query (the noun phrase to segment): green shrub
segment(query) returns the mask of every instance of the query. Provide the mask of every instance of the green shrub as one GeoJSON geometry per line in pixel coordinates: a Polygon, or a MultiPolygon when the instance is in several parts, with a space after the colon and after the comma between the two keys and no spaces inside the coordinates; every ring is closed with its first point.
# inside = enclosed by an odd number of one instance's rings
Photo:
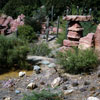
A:
{"type": "Polygon", "coordinates": [[[25,95],[23,99],[21,100],[63,100],[57,95],[59,94],[55,94],[44,90],[43,91],[39,92],[41,93],[33,92],[33,94],[29,95],[25,95]]]}
{"type": "Polygon", "coordinates": [[[73,50],[69,50],[62,53],[63,52],[59,52],[57,55],[57,57],[59,64],[60,64],[64,67],[67,72],[76,74],[79,73],[84,72],[88,72],[92,69],[95,69],[97,64],[98,64],[98,58],[95,52],[91,49],[83,50],[75,49],[73,50]]]}
{"type": "Polygon", "coordinates": [[[41,56],[45,56],[49,55],[49,54],[51,50],[48,46],[48,44],[44,42],[43,42],[39,44],[34,44],[33,48],[32,49],[32,54],[34,55],[41,56]]]}
{"type": "Polygon", "coordinates": [[[0,72],[6,71],[5,72],[13,68],[17,69],[18,68],[24,68],[26,63],[26,57],[29,50],[28,51],[28,46],[25,44],[26,43],[16,38],[9,38],[4,36],[0,36],[0,72]]]}
{"type": "Polygon", "coordinates": [[[18,29],[18,37],[23,40],[30,42],[37,38],[35,33],[32,27],[28,25],[22,25],[24,26],[19,26],[18,29]]]}
{"type": "Polygon", "coordinates": [[[92,22],[81,22],[82,27],[84,28],[83,35],[84,36],[88,35],[87,34],[92,32],[95,33],[97,25],[92,22]]]}

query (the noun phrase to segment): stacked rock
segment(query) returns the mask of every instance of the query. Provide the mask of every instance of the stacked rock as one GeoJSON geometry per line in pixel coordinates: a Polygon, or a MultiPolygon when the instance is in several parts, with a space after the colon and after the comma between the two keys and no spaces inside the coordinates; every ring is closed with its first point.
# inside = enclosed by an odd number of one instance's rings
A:
{"type": "Polygon", "coordinates": [[[69,47],[78,46],[79,45],[79,41],[82,36],[83,36],[83,32],[84,28],[83,29],[80,23],[80,21],[89,21],[93,18],[91,16],[87,16],[73,15],[69,15],[64,18],[64,19],[68,21],[70,21],[68,27],[67,31],[68,29],[67,40],[64,40],[63,43],[64,46],[69,47]]]}

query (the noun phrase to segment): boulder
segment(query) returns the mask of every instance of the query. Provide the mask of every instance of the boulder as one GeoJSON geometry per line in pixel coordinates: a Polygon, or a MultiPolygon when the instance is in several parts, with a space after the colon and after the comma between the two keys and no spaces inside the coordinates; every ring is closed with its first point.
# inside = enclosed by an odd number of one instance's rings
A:
{"type": "Polygon", "coordinates": [[[70,47],[74,46],[78,46],[79,42],[77,41],[65,40],[63,42],[64,47],[65,46],[70,47]]]}
{"type": "Polygon", "coordinates": [[[100,51],[100,23],[97,27],[94,37],[95,43],[95,50],[100,51]]]}
{"type": "Polygon", "coordinates": [[[92,16],[88,15],[89,16],[76,15],[69,15],[65,17],[62,19],[69,21],[91,21],[92,20],[92,16]]]}
{"type": "Polygon", "coordinates": [[[93,45],[94,40],[93,42],[94,38],[94,33],[89,33],[87,36],[83,37],[79,40],[79,44],[78,48],[81,49],[85,50],[86,49],[93,47],[94,43],[93,45]]]}

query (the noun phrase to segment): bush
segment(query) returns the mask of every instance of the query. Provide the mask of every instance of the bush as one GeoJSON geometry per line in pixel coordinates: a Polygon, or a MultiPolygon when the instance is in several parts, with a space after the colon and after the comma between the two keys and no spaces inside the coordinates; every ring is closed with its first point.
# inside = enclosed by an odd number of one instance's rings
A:
{"type": "Polygon", "coordinates": [[[32,27],[28,25],[22,25],[24,26],[19,26],[18,29],[18,37],[23,40],[30,42],[34,40],[32,39],[36,39],[37,38],[35,33],[32,27]]]}
{"type": "Polygon", "coordinates": [[[24,68],[26,63],[26,57],[28,52],[28,48],[26,44],[22,41],[18,39],[14,38],[9,38],[4,36],[0,36],[0,72],[4,72],[3,71],[5,72],[13,68],[17,69],[18,68],[24,68]]]}
{"type": "Polygon", "coordinates": [[[34,44],[33,48],[32,49],[32,54],[34,55],[41,56],[45,56],[49,55],[49,54],[51,50],[48,46],[48,44],[43,42],[39,44],[34,44]]]}
{"type": "Polygon", "coordinates": [[[66,51],[63,53],[59,52],[57,55],[58,62],[64,67],[67,72],[76,74],[79,73],[84,72],[88,72],[92,69],[96,69],[95,68],[98,63],[98,58],[95,52],[91,49],[84,50],[74,49],[75,50],[70,50],[66,51]]]}
{"type": "Polygon", "coordinates": [[[47,91],[44,90],[39,93],[35,92],[34,91],[32,95],[25,95],[23,99],[21,100],[62,100],[57,94],[51,93],[47,91]]]}
{"type": "Polygon", "coordinates": [[[97,25],[92,22],[81,22],[82,27],[84,28],[83,35],[84,36],[88,35],[87,34],[92,32],[95,33],[97,25]]]}

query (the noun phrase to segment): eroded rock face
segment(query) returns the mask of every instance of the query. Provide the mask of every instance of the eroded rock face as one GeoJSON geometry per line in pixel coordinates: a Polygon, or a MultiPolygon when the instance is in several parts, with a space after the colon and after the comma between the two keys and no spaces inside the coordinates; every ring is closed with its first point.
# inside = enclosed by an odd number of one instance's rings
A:
{"type": "Polygon", "coordinates": [[[2,15],[0,18],[0,33],[3,34],[8,34],[16,31],[18,26],[20,25],[24,25],[24,20],[25,16],[22,14],[20,15],[19,15],[17,19],[14,20],[12,17],[8,16],[9,17],[5,16],[3,17],[2,15]]]}
{"type": "Polygon", "coordinates": [[[95,43],[95,50],[99,51],[100,53],[100,23],[97,27],[94,37],[95,43]]]}
{"type": "Polygon", "coordinates": [[[80,39],[82,36],[82,31],[77,32],[75,31],[69,31],[67,37],[69,38],[76,39],[80,39]]]}
{"type": "Polygon", "coordinates": [[[87,36],[83,37],[79,40],[79,44],[78,48],[81,49],[85,50],[86,49],[93,47],[94,43],[93,45],[94,33],[89,33],[87,36]]]}
{"type": "Polygon", "coordinates": [[[78,46],[79,42],[77,41],[65,40],[63,42],[64,47],[65,46],[70,47],[74,46],[78,46]]]}
{"type": "Polygon", "coordinates": [[[89,16],[75,15],[69,15],[65,17],[62,19],[69,21],[91,21],[92,20],[92,16],[89,15],[89,16]]]}

